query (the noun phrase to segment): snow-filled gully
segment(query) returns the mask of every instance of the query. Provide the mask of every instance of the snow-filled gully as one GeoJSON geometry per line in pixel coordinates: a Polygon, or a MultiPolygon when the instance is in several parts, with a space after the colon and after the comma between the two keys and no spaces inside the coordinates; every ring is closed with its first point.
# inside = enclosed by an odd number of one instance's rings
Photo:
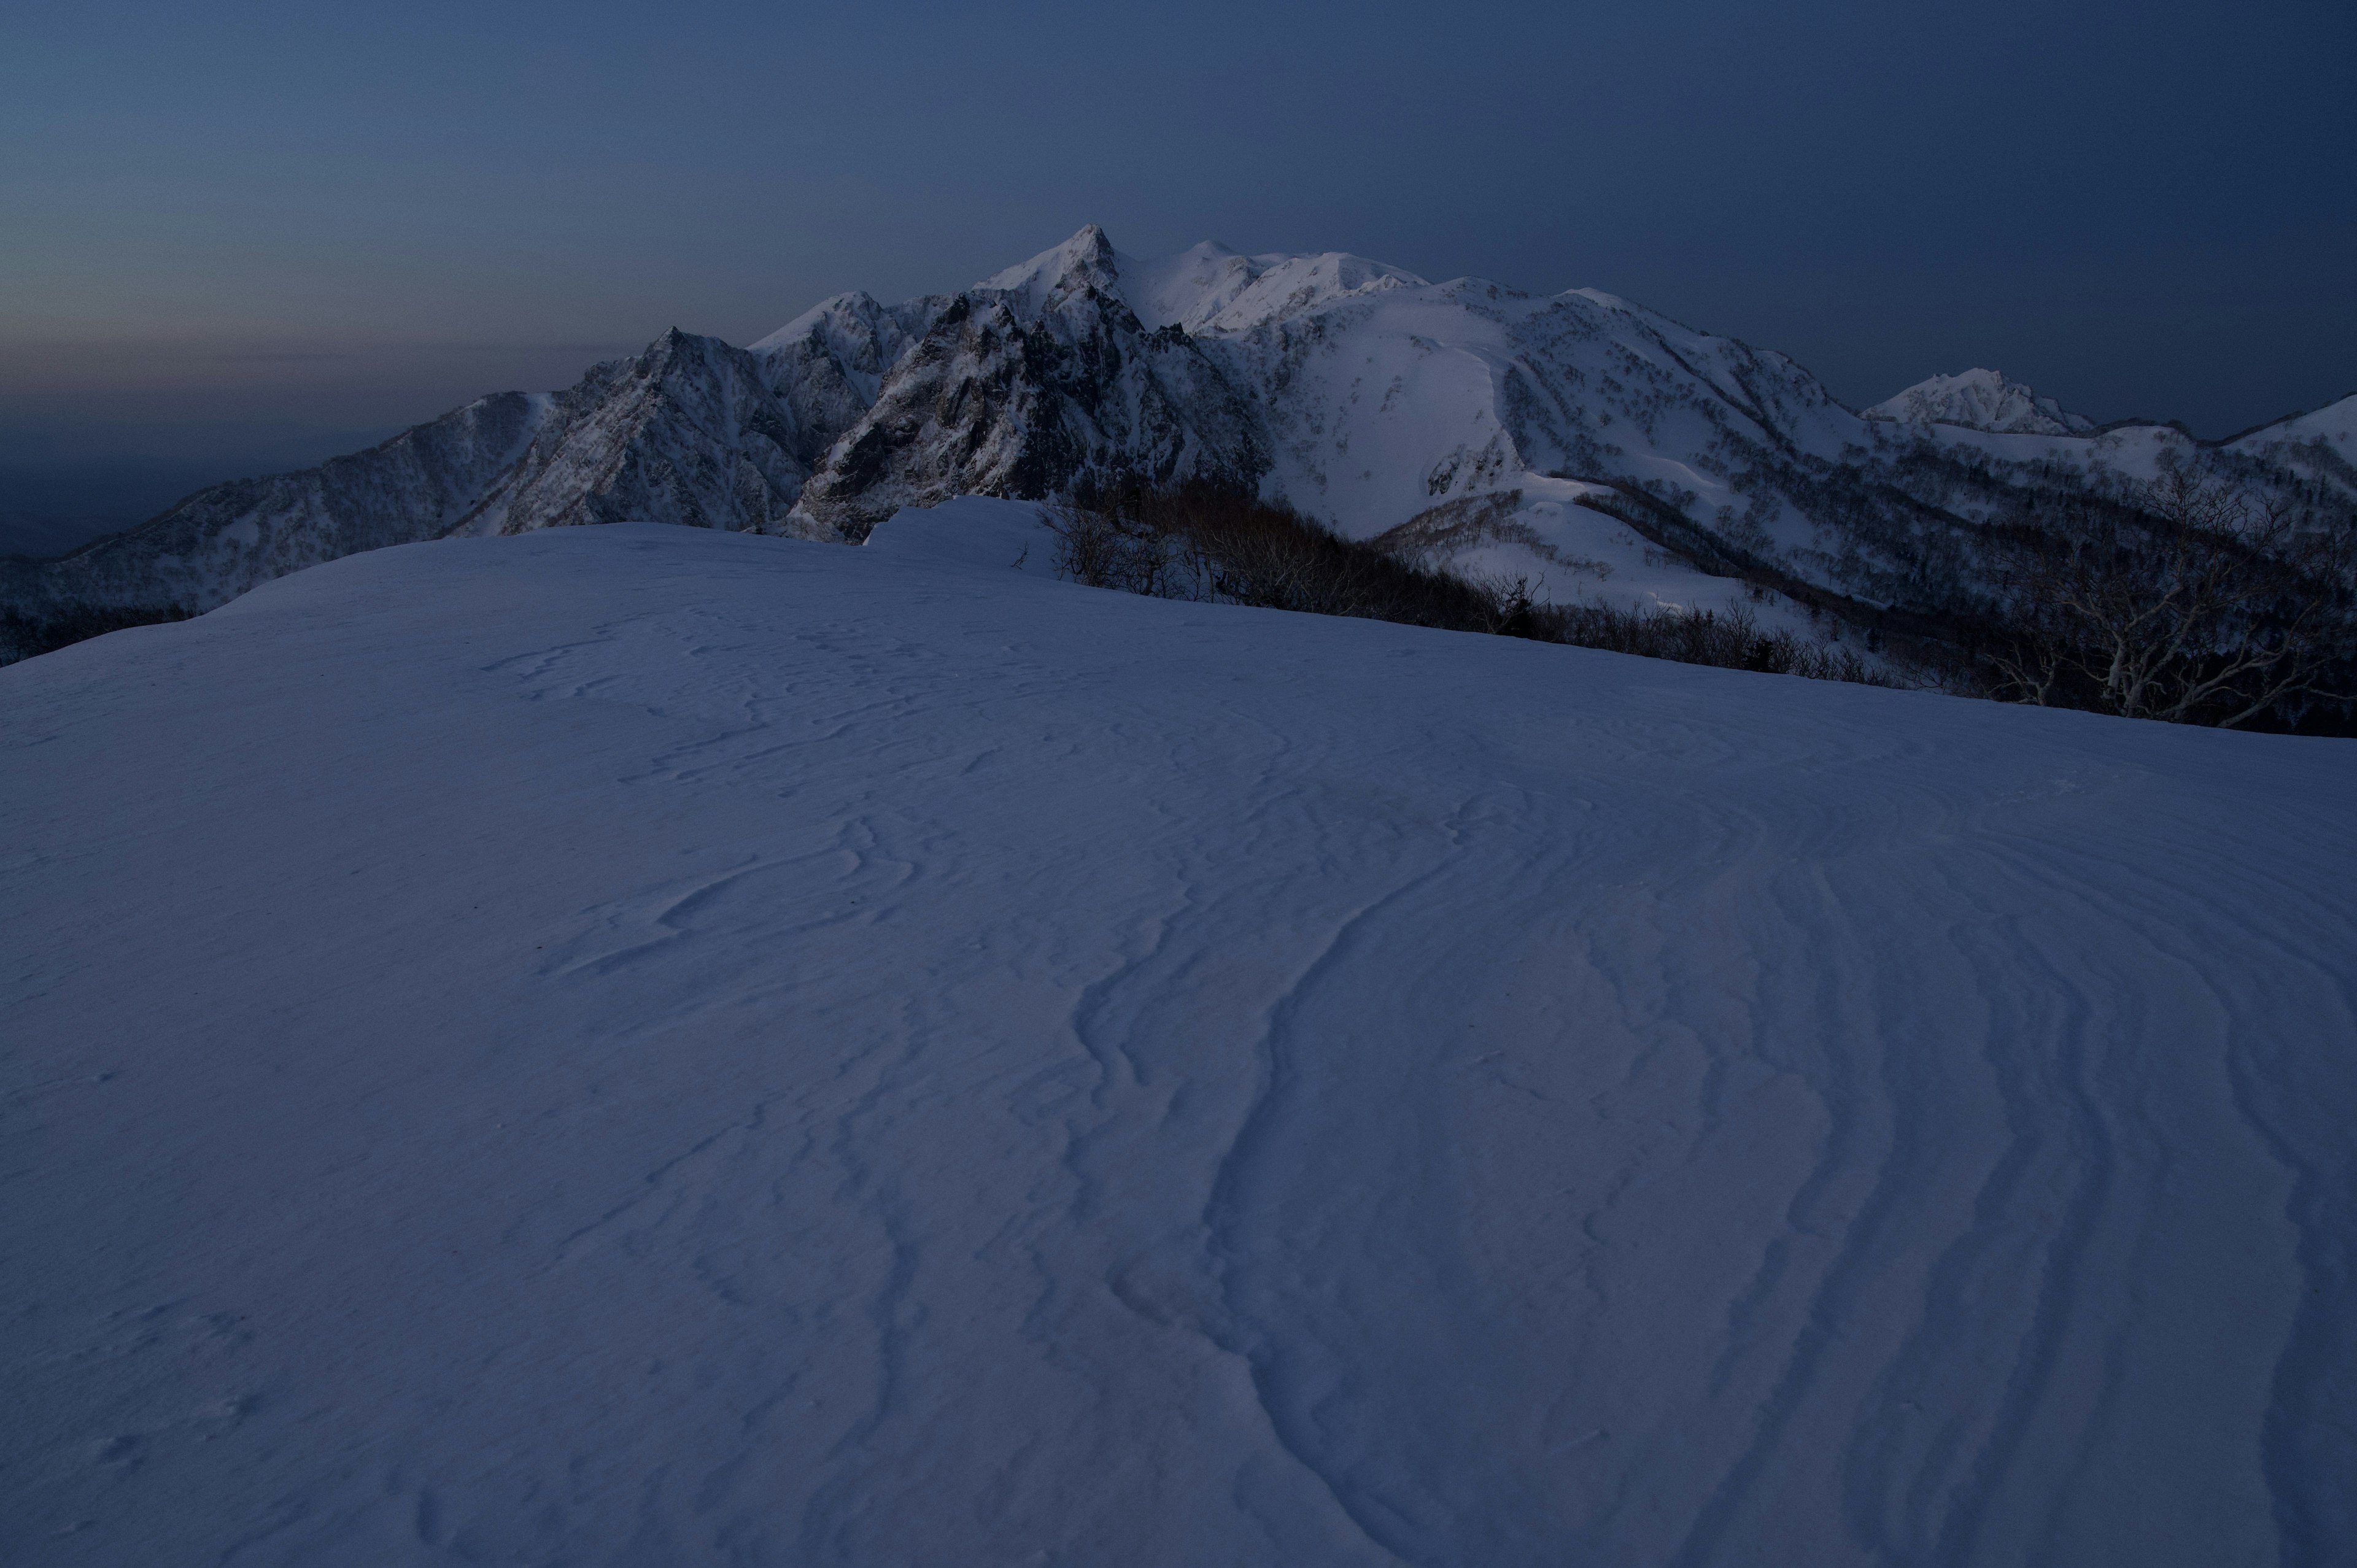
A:
{"type": "Polygon", "coordinates": [[[623,527],[389,550],[287,578],[201,620],[115,636],[0,672],[7,1281],[0,1557],[13,1563],[2329,1563],[2355,1552],[2357,967],[2344,745],[2184,731],[1385,627],[1135,599],[925,554],[623,527]]]}

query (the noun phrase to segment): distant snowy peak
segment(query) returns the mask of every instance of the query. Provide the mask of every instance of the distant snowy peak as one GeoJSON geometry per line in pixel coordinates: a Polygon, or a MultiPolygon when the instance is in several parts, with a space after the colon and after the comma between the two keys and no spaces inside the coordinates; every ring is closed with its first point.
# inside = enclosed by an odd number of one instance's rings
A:
{"type": "Polygon", "coordinates": [[[1865,411],[1867,418],[1916,424],[1943,424],[1997,434],[2066,435],[2088,433],[2095,428],[2093,422],[2062,408],[2055,400],[2037,395],[2031,388],[2010,381],[1995,370],[1977,368],[1954,375],[1935,375],[1865,411]]]}

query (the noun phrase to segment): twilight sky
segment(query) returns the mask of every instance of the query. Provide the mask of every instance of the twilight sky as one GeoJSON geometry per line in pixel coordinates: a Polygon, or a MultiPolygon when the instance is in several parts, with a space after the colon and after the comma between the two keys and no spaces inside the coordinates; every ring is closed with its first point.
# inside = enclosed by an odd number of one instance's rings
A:
{"type": "Polygon", "coordinates": [[[408,3],[382,6],[89,0],[0,12],[0,475],[156,464],[210,478],[315,460],[497,388],[550,388],[674,325],[744,342],[850,286],[890,299],[967,284],[1099,220],[1125,252],[1159,255],[1209,236],[1248,250],[1352,250],[1441,278],[1472,273],[1539,292],[1590,284],[1800,359],[1856,405],[1933,372],[1991,364],[2095,417],[2178,417],[2212,436],[2357,390],[2357,9],[2345,0],[1893,5],[1887,0],[1506,4],[837,5],[408,3]]]}

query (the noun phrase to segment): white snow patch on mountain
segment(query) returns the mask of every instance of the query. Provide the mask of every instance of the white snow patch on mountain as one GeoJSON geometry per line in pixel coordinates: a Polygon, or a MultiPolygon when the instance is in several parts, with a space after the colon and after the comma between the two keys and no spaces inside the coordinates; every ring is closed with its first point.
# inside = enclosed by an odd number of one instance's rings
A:
{"type": "Polygon", "coordinates": [[[1975,368],[1953,375],[1935,375],[1865,411],[1867,417],[1919,424],[1940,423],[1996,433],[2060,435],[2090,433],[2095,428],[2093,422],[2062,408],[2054,399],[2038,396],[2031,388],[2009,381],[1997,371],[1975,368]]]}
{"type": "Polygon", "coordinates": [[[7,1331],[0,1339],[0,1560],[35,1563],[526,1562],[1248,1564],[2329,1563],[2357,1536],[2357,895],[2345,747],[1689,668],[1499,639],[1100,594],[1010,568],[1035,523],[1002,502],[888,521],[865,549],[633,524],[387,548],[280,579],[199,620],[116,634],[0,671],[0,996],[7,1331]]]}

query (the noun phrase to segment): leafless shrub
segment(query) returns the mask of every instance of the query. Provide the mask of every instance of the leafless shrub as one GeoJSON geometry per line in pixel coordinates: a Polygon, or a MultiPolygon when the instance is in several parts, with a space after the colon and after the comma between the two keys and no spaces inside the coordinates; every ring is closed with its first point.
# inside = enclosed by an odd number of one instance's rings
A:
{"type": "Polygon", "coordinates": [[[1659,607],[1639,610],[1600,604],[1550,607],[1541,612],[1553,640],[1681,662],[1884,686],[1900,684],[1846,648],[1803,639],[1785,629],[1763,630],[1747,607],[1720,610],[1659,607]]]}
{"type": "Polygon", "coordinates": [[[1165,489],[1134,486],[1083,495],[1057,508],[1050,521],[1059,536],[1059,571],[1073,580],[1169,596],[1470,630],[1506,630],[1492,594],[1451,575],[1428,570],[1348,540],[1286,508],[1209,485],[1165,489]]]}
{"type": "Polygon", "coordinates": [[[1100,498],[1063,499],[1048,509],[1045,521],[1057,540],[1055,569],[1062,577],[1092,586],[1110,588],[1152,596],[1175,596],[1178,546],[1165,532],[1125,513],[1121,508],[1100,498]]]}
{"type": "Polygon", "coordinates": [[[2347,703],[2349,695],[2328,689],[2330,676],[2346,676],[2352,655],[2352,536],[2345,528],[2319,527],[2281,499],[2253,494],[2229,479],[2179,465],[2167,467],[2152,482],[2075,496],[2010,521],[1996,544],[1996,629],[1982,650],[1994,695],[2031,703],[2079,707],[2126,716],[2233,727],[2273,716],[2279,723],[2301,702],[2347,703]]]}
{"type": "Polygon", "coordinates": [[[1603,605],[1557,606],[1544,603],[1528,576],[1478,581],[1424,568],[1376,544],[1350,541],[1284,507],[1206,486],[1168,489],[1135,486],[1082,496],[1051,510],[1060,573],[1072,580],[1140,593],[1388,621],[1609,650],[1694,663],[1877,684],[1895,684],[1851,651],[1760,628],[1749,610],[1624,610],[1603,605]]]}

